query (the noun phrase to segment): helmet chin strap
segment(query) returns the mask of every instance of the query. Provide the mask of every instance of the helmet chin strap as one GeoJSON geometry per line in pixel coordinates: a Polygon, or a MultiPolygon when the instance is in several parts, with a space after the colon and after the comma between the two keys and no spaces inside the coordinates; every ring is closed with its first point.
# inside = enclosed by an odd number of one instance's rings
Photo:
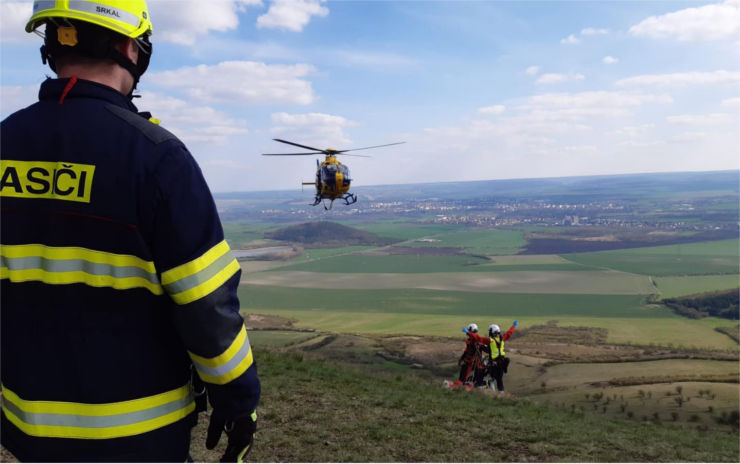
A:
{"type": "Polygon", "coordinates": [[[141,76],[145,73],[149,64],[153,47],[147,36],[142,37],[134,40],[135,45],[139,48],[137,63],[134,63],[114,47],[109,50],[108,57],[110,58],[130,73],[134,80],[131,90],[127,96],[133,99],[133,93],[136,88],[141,76]]]}
{"type": "Polygon", "coordinates": [[[138,66],[126,57],[116,49],[112,49],[109,53],[108,57],[125,69],[130,73],[133,78],[133,84],[131,90],[127,96],[129,99],[133,98],[133,93],[140,79],[141,75],[139,71],[138,66]]]}

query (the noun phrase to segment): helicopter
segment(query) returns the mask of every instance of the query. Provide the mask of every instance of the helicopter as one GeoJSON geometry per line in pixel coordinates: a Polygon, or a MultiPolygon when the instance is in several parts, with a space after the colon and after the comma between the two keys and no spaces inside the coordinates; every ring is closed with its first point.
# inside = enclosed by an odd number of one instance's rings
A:
{"type": "Polygon", "coordinates": [[[315,182],[303,182],[302,185],[315,185],[316,191],[313,206],[323,202],[324,209],[328,210],[332,208],[334,200],[339,199],[343,200],[345,205],[350,205],[357,202],[357,196],[349,192],[351,181],[349,168],[336,159],[337,155],[364,157],[368,156],[352,154],[346,154],[346,152],[397,145],[406,142],[399,142],[382,145],[343,150],[337,150],[332,148],[320,149],[280,139],[272,139],[278,142],[287,144],[314,151],[299,153],[271,153],[261,154],[265,156],[302,156],[324,154],[327,158],[322,162],[316,159],[317,167],[315,182]],[[328,208],[324,200],[330,200],[328,208]]]}

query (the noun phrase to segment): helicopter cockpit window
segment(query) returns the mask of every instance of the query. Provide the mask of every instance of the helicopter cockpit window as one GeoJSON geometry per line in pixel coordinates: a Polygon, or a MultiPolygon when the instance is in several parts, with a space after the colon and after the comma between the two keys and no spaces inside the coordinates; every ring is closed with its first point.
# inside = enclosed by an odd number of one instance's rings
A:
{"type": "Polygon", "coordinates": [[[321,168],[321,178],[326,182],[333,182],[336,177],[336,166],[334,165],[326,165],[321,168]]]}

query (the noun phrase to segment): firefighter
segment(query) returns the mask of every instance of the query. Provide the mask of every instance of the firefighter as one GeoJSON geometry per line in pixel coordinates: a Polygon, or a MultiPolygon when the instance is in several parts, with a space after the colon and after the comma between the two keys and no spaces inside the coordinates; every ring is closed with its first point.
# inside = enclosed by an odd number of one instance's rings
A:
{"type": "Polygon", "coordinates": [[[257,370],[236,294],[241,271],[224,238],[215,204],[197,163],[180,140],[142,115],[132,103],[132,93],[150,60],[152,27],[145,0],[67,1],[36,0],[26,32],[46,26],[42,58],[58,76],[41,83],[38,102],[9,116],[0,126],[1,320],[2,444],[21,461],[102,462],[114,461],[183,462],[189,458],[190,432],[197,419],[194,382],[205,386],[212,408],[205,446],[214,448],[225,429],[228,443],[222,461],[241,461],[252,446],[260,388],[257,370]]]}
{"type": "MultiPolygon", "coordinates": [[[[458,361],[460,368],[459,379],[450,386],[455,388],[467,382],[471,375],[476,380],[483,366],[483,362],[479,343],[475,341],[472,337],[467,337],[465,350],[458,361]]],[[[463,329],[467,333],[478,333],[478,327],[476,323],[472,323],[463,329]]]]}
{"type": "Polygon", "coordinates": [[[488,331],[489,337],[482,337],[475,332],[469,330],[464,328],[463,331],[468,334],[469,339],[484,346],[486,351],[489,355],[488,370],[490,377],[489,385],[491,389],[504,393],[503,375],[507,372],[509,363],[509,358],[505,356],[505,352],[504,347],[505,341],[509,340],[518,324],[518,320],[515,320],[510,328],[502,336],[499,326],[495,324],[490,325],[488,331]]]}

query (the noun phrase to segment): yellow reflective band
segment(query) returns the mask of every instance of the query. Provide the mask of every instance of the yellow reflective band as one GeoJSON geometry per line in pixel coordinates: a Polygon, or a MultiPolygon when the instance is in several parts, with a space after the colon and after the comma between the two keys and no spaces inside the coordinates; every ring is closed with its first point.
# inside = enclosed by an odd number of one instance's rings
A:
{"type": "Polygon", "coordinates": [[[138,288],[145,288],[157,296],[164,293],[157,277],[154,263],[131,255],[109,253],[78,247],[53,247],[37,244],[0,246],[0,278],[16,282],[38,281],[54,285],[81,283],[95,287],[109,287],[119,290],[138,288]]]}
{"type": "Polygon", "coordinates": [[[208,295],[217,289],[231,277],[240,270],[240,266],[233,256],[227,242],[223,240],[196,259],[162,273],[162,284],[167,292],[176,303],[182,305],[195,301],[208,295]]]}
{"type": "Polygon", "coordinates": [[[3,412],[11,422],[28,435],[43,437],[94,439],[107,439],[135,435],[148,432],[173,423],[188,416],[196,407],[190,391],[190,385],[186,384],[180,388],[148,397],[123,402],[100,404],[24,400],[4,386],[2,387],[3,403],[3,412]]]}
{"type": "Polygon", "coordinates": [[[127,266],[138,267],[150,273],[156,273],[156,269],[154,263],[150,261],[146,261],[134,255],[129,255],[108,253],[80,247],[54,247],[38,244],[25,244],[23,245],[3,245],[0,249],[0,255],[9,258],[19,258],[37,256],[41,256],[47,259],[58,260],[65,260],[80,259],[95,263],[108,264],[122,267],[127,266]]]}
{"type": "Polygon", "coordinates": [[[207,267],[225,253],[230,250],[227,242],[224,240],[219,243],[210,249],[201,256],[189,262],[168,270],[162,274],[162,284],[167,285],[176,281],[198,273],[207,267]]]}
{"type": "Polygon", "coordinates": [[[230,346],[220,355],[212,358],[207,358],[188,352],[202,380],[206,382],[220,385],[225,384],[235,379],[243,374],[253,363],[253,356],[246,329],[242,324],[241,329],[230,346]]]}

